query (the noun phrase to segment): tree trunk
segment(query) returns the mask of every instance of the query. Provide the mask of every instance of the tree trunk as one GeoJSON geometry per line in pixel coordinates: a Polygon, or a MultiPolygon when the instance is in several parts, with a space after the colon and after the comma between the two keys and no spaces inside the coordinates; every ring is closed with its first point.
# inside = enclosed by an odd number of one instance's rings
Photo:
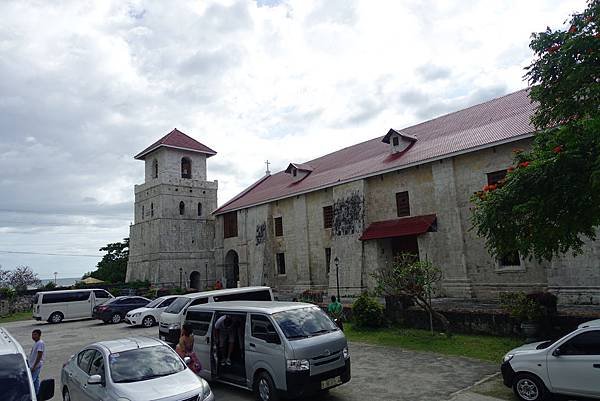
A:
{"type": "Polygon", "coordinates": [[[442,323],[445,333],[448,338],[452,336],[450,325],[450,323],[446,317],[442,314],[434,310],[428,302],[424,298],[420,296],[416,296],[415,298],[417,302],[424,310],[432,315],[442,323]]]}

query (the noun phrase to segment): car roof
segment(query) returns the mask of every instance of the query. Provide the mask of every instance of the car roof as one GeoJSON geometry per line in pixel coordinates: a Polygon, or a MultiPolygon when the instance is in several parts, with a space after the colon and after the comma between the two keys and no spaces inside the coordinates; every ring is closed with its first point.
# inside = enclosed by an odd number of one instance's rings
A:
{"type": "Polygon", "coordinates": [[[246,312],[255,312],[269,314],[290,310],[312,307],[317,307],[311,303],[291,302],[266,301],[227,301],[223,302],[216,302],[193,306],[187,310],[207,310],[228,311],[232,310],[246,312]]]}
{"type": "Polygon", "coordinates": [[[0,355],[15,354],[24,354],[24,351],[22,347],[12,336],[4,327],[0,327],[0,355]]]}
{"type": "Polygon", "coordinates": [[[206,296],[206,297],[210,296],[214,296],[230,294],[250,292],[255,291],[265,290],[269,290],[272,288],[265,286],[252,286],[250,287],[244,287],[232,288],[217,290],[205,291],[179,295],[181,297],[185,297],[194,299],[199,297],[206,296]]]}
{"type": "Polygon", "coordinates": [[[113,340],[109,340],[97,342],[90,345],[91,346],[102,347],[106,349],[111,353],[123,352],[135,349],[142,348],[165,345],[162,341],[154,338],[142,336],[134,336],[136,337],[131,337],[113,340]]]}
{"type": "Polygon", "coordinates": [[[598,327],[600,327],[600,319],[596,319],[581,324],[577,327],[579,328],[598,327]]]}

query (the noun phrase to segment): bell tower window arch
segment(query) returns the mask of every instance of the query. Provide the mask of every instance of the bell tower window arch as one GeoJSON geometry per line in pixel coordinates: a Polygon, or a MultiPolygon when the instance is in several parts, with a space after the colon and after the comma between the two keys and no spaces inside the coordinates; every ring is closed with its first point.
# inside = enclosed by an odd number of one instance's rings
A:
{"type": "Polygon", "coordinates": [[[191,160],[187,157],[183,157],[181,160],[181,178],[191,179],[192,178],[192,174],[191,170],[192,166],[191,160]]]}
{"type": "Polygon", "coordinates": [[[185,213],[185,203],[182,201],[180,201],[179,206],[179,213],[180,215],[184,215],[185,213]]]}

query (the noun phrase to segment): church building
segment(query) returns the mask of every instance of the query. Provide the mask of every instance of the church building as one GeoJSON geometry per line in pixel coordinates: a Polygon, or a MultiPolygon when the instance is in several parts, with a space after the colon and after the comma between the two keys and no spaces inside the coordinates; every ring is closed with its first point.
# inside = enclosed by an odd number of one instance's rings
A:
{"type": "Polygon", "coordinates": [[[388,130],[384,135],[308,161],[290,160],[286,170],[273,174],[267,173],[239,194],[217,208],[217,181],[207,181],[206,163],[216,152],[176,129],[134,157],[145,162],[145,183],[135,186],[135,220],[131,228],[127,280],[148,280],[155,284],[181,286],[203,289],[219,280],[227,287],[255,285],[270,285],[282,299],[297,296],[307,289],[335,295],[339,289],[342,297],[353,297],[376,286],[371,274],[401,252],[411,252],[441,268],[443,276],[439,286],[439,296],[497,300],[499,292],[545,290],[554,292],[562,303],[600,303],[600,241],[586,243],[583,254],[576,257],[569,255],[542,262],[527,259],[516,253],[493,258],[471,226],[471,196],[485,186],[502,181],[513,162],[513,150],[530,148],[534,132],[530,120],[535,108],[526,89],[409,127],[388,130]]]}

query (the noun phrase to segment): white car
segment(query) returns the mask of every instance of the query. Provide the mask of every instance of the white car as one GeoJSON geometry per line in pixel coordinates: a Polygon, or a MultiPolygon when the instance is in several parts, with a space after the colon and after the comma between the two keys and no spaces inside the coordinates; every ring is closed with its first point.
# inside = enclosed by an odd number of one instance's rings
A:
{"type": "Polygon", "coordinates": [[[106,400],[129,401],[148,401],[152,400],[171,401],[214,401],[214,396],[208,383],[189,369],[181,358],[165,343],[159,340],[147,337],[134,337],[125,339],[97,342],[86,347],[69,359],[64,365],[61,372],[61,392],[63,401],[102,401],[106,400]]]}
{"type": "Polygon", "coordinates": [[[520,400],[529,401],[545,400],[551,393],[600,399],[600,319],[582,324],[574,331],[555,341],[549,341],[527,344],[509,351],[504,357],[501,369],[505,386],[513,388],[515,394],[520,400]]]}
{"type": "Polygon", "coordinates": [[[157,323],[163,310],[176,300],[179,296],[174,295],[170,296],[159,297],[143,307],[135,309],[127,313],[125,317],[125,323],[132,325],[140,325],[144,327],[150,327],[157,323]]]}

